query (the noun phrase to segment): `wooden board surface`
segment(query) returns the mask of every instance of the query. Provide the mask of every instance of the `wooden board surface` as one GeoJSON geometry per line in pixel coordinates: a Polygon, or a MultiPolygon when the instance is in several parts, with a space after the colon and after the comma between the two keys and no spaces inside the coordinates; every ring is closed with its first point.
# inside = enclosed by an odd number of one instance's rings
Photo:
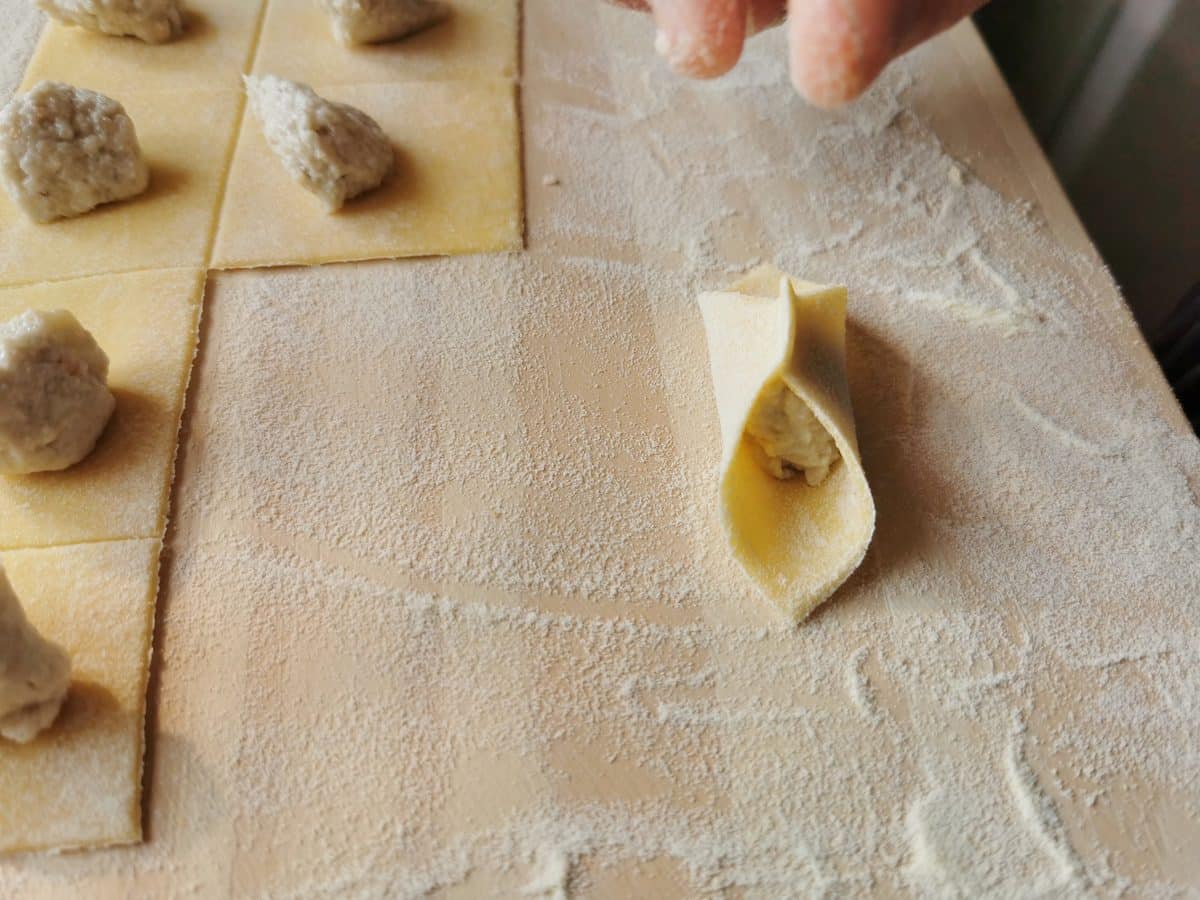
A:
{"type": "Polygon", "coordinates": [[[973,30],[965,25],[916,54],[852,111],[829,115],[804,108],[785,85],[780,34],[759,39],[735,77],[707,85],[676,81],[650,56],[651,30],[638,17],[589,2],[528,1],[525,12],[524,119],[529,248],[522,254],[212,275],[162,577],[147,764],[147,844],[110,852],[0,860],[0,896],[551,896],[559,888],[581,896],[936,894],[1156,894],[1197,884],[1196,663],[1200,452],[1141,338],[973,30]],[[714,514],[718,435],[695,292],[727,282],[757,257],[851,290],[850,369],[864,460],[879,506],[879,531],[864,566],[829,606],[800,631],[781,624],[725,556],[714,514]]]}

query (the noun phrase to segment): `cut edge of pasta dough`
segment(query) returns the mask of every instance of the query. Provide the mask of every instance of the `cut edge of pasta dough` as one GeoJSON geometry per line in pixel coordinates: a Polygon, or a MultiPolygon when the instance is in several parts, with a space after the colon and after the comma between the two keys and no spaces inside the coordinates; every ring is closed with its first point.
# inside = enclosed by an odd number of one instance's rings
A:
{"type": "Polygon", "coordinates": [[[704,321],[723,444],[718,495],[722,525],[733,556],[768,599],[798,623],[836,591],[863,561],[875,527],[875,506],[859,454],[845,363],[846,288],[802,282],[767,264],[752,271],[725,291],[704,293],[698,299],[704,321]],[[780,479],[769,473],[745,429],[760,395],[781,380],[796,394],[834,441],[840,457],[820,484],[811,487],[804,478],[780,479]]]}

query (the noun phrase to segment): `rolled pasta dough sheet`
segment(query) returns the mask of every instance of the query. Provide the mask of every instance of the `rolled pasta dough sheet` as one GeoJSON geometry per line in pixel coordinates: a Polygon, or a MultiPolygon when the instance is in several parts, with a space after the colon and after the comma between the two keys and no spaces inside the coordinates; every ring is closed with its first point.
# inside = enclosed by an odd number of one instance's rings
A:
{"type": "Polygon", "coordinates": [[[864,557],[874,529],[875,506],[860,460],[846,374],[845,355],[846,290],[790,279],[772,266],[761,267],[730,287],[730,291],[701,294],[699,302],[705,326],[723,444],[719,491],[721,521],[733,556],[769,600],[797,621],[803,620],[847,579],[864,557]],[[744,430],[758,395],[779,376],[831,434],[841,457],[820,485],[810,487],[803,478],[780,480],[765,470],[744,430]]]}
{"type": "Polygon", "coordinates": [[[0,483],[0,549],[0,555],[35,627],[72,654],[74,679],[58,721],[29,745],[0,745],[0,798],[0,845],[0,851],[89,848],[140,841],[145,699],[163,533],[180,415],[195,345],[205,267],[306,263],[422,254],[521,249],[523,233],[519,132],[515,100],[518,21],[516,0],[464,0],[452,21],[395,45],[347,50],[333,42],[326,17],[308,0],[273,3],[257,51],[259,63],[332,88],[329,95],[370,109],[399,146],[401,172],[349,215],[330,217],[290,181],[253,124],[242,131],[241,75],[253,56],[264,0],[193,0],[186,33],[168,45],[152,46],[51,24],[26,74],[25,85],[49,76],[112,91],[135,121],[152,176],[146,194],[49,227],[30,224],[0,193],[0,313],[42,306],[72,309],[110,355],[117,412],[93,454],[70,470],[0,483]]]}
{"type": "Polygon", "coordinates": [[[0,740],[0,853],[24,850],[94,847],[137,842],[141,837],[141,793],[145,697],[154,620],[160,541],[134,540],[2,552],[0,558],[31,622],[46,638],[64,647],[72,658],[72,681],[63,707],[54,723],[27,745],[0,740]]]}

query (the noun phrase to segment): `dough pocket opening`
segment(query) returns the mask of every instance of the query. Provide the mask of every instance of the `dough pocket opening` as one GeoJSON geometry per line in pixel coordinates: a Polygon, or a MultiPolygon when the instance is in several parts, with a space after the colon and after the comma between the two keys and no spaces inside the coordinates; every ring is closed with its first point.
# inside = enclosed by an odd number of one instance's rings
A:
{"type": "Polygon", "coordinates": [[[711,374],[721,428],[723,450],[718,496],[722,527],[732,556],[770,602],[798,622],[829,597],[861,563],[874,530],[875,506],[860,460],[845,366],[846,289],[797,281],[770,267],[761,267],[725,291],[703,294],[699,299],[708,339],[711,374]]]}
{"type": "Polygon", "coordinates": [[[796,479],[810,487],[819,487],[842,457],[828,428],[819,421],[812,408],[781,376],[765,385],[756,400],[746,424],[742,439],[749,443],[759,464],[775,478],[786,481],[796,479]]]}

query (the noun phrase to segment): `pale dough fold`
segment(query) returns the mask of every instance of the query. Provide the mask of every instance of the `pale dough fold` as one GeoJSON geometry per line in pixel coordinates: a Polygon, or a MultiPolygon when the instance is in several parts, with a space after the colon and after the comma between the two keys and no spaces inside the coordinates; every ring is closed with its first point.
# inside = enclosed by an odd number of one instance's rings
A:
{"type": "Polygon", "coordinates": [[[846,290],[791,279],[771,266],[762,266],[731,286],[730,291],[701,294],[699,300],[708,339],[711,371],[721,428],[723,449],[719,489],[721,520],[732,554],[768,599],[797,621],[803,620],[847,579],[862,561],[874,530],[875,506],[860,460],[846,374],[845,355],[846,290]],[[811,485],[803,478],[778,478],[770,472],[759,443],[746,432],[753,412],[764,393],[778,390],[781,379],[831,437],[838,454],[819,484],[811,485]]]}

